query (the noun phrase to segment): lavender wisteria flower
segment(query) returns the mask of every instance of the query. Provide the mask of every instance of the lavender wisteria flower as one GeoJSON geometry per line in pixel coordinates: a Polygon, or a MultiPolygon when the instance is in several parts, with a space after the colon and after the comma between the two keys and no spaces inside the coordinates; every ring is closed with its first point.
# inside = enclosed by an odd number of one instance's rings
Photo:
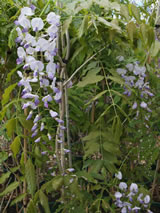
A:
{"type": "Polygon", "coordinates": [[[40,142],[41,138],[42,137],[38,137],[35,141],[35,143],[36,143],[40,142]]]}
{"type": "Polygon", "coordinates": [[[137,193],[138,191],[138,187],[136,183],[132,183],[130,186],[130,191],[134,193],[137,193]]]}
{"type": "Polygon", "coordinates": [[[30,111],[26,119],[26,120],[30,120],[32,118],[33,112],[34,111],[30,111]]]}
{"type": "Polygon", "coordinates": [[[122,174],[119,170],[118,173],[114,174],[116,175],[114,176],[120,180],[122,179],[122,174]]]}
{"type": "Polygon", "coordinates": [[[76,170],[73,168],[68,168],[67,170],[68,172],[72,172],[76,170]]]}
{"type": "Polygon", "coordinates": [[[44,122],[42,122],[40,127],[40,131],[43,131],[45,126],[44,127],[44,122]]]}
{"type": "Polygon", "coordinates": [[[42,19],[40,18],[33,18],[31,22],[31,25],[33,29],[33,31],[37,32],[38,31],[42,30],[44,26],[44,23],[42,19]]]}
{"type": "MultiPolygon", "coordinates": [[[[132,90],[136,90],[137,92],[136,99],[131,106],[131,109],[136,111],[136,115],[135,119],[137,119],[142,109],[146,111],[147,115],[146,113],[145,116],[148,116],[152,111],[148,105],[148,103],[154,95],[152,91],[151,90],[150,86],[146,72],[147,70],[145,66],[141,66],[139,62],[138,61],[133,63],[128,63],[125,67],[117,68],[117,72],[121,77],[124,81],[125,85],[123,94],[128,96],[129,98],[133,94],[132,90]],[[137,99],[137,94],[139,97],[139,99],[137,99]],[[141,110],[138,109],[141,108],[141,110]]],[[[147,128],[148,124],[144,123],[147,128]]]]}
{"type": "Polygon", "coordinates": [[[38,114],[38,116],[37,114],[33,122],[36,123],[41,119],[41,115],[38,114]]]}
{"type": "MultiPolygon", "coordinates": [[[[32,135],[31,134],[32,140],[36,143],[36,147],[37,146],[43,145],[43,152],[40,153],[44,155],[48,152],[44,148],[48,143],[51,144],[52,143],[52,133],[50,128],[48,128],[49,123],[48,120],[53,120],[59,127],[59,131],[57,134],[58,137],[57,142],[62,145],[63,141],[62,133],[66,128],[64,125],[64,121],[60,118],[57,112],[53,108],[54,104],[60,103],[63,95],[58,83],[56,81],[57,71],[58,67],[55,56],[57,55],[57,40],[60,23],[60,16],[54,13],[55,12],[50,12],[44,20],[40,17],[36,17],[37,12],[36,11],[36,7],[34,5],[30,5],[30,7],[23,7],[17,20],[15,21],[17,34],[16,43],[17,47],[17,64],[21,64],[21,70],[17,72],[20,79],[18,85],[18,86],[22,87],[22,91],[21,95],[22,99],[22,109],[29,108],[29,113],[26,119],[33,121],[33,125],[31,129],[32,135]],[[42,130],[47,136],[49,141],[42,141],[42,130]],[[43,143],[38,143],[41,141],[43,143]]],[[[64,149],[64,154],[71,151],[67,149],[64,149]]],[[[70,168],[71,173],[73,168],[70,168]]],[[[53,140],[55,140],[54,136],[53,140]]]]}
{"type": "MultiPolygon", "coordinates": [[[[150,196],[142,193],[139,188],[139,191],[138,189],[138,185],[135,183],[131,183],[129,187],[127,185],[125,182],[120,182],[118,188],[121,190],[114,193],[115,200],[114,204],[115,202],[116,207],[120,209],[118,212],[125,213],[125,212],[129,213],[130,212],[141,212],[141,210],[145,210],[145,212],[150,212],[149,208],[150,200],[150,196]]],[[[119,173],[115,174],[121,178],[122,176],[123,175],[119,173]]]]}
{"type": "Polygon", "coordinates": [[[53,100],[51,96],[52,95],[48,95],[42,98],[43,103],[44,101],[44,105],[47,109],[48,107],[48,102],[51,102],[53,100]]]}
{"type": "Polygon", "coordinates": [[[52,135],[51,137],[50,133],[47,134],[49,141],[52,140],[52,135]]]}
{"type": "Polygon", "coordinates": [[[150,196],[148,195],[147,194],[144,198],[144,203],[147,204],[150,202],[150,196]]]}
{"type": "Polygon", "coordinates": [[[54,118],[58,116],[58,113],[52,110],[49,111],[49,112],[52,118],[54,118]]]}
{"type": "Polygon", "coordinates": [[[127,189],[127,184],[124,182],[120,182],[119,187],[122,191],[127,189]]]}

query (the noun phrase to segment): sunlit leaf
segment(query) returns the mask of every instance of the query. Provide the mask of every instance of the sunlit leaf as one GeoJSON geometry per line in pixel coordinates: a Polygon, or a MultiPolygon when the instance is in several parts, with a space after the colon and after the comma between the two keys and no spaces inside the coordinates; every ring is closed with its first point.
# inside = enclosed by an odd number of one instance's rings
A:
{"type": "Polygon", "coordinates": [[[19,185],[19,182],[16,181],[12,183],[7,187],[6,187],[4,191],[0,193],[0,197],[6,195],[11,192],[15,190],[19,185]]]}
{"type": "Polygon", "coordinates": [[[32,163],[31,159],[28,159],[28,160],[25,166],[25,176],[27,183],[29,193],[33,196],[35,192],[36,188],[36,183],[35,170],[34,165],[32,163]]]}
{"type": "Polygon", "coordinates": [[[19,153],[20,149],[20,145],[21,145],[20,137],[19,136],[15,137],[15,138],[11,145],[10,146],[11,149],[13,153],[14,157],[17,157],[15,156],[19,153]]]}

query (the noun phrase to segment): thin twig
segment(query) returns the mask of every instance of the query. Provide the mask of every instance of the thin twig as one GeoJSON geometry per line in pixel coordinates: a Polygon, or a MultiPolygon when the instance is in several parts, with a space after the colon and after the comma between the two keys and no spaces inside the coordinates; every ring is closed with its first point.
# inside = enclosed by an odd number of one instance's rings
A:
{"type": "Polygon", "coordinates": [[[2,213],[6,213],[5,212],[10,202],[13,195],[14,191],[13,191],[10,196],[6,205],[3,211],[2,212],[2,213]]]}
{"type": "MultiPolygon", "coordinates": [[[[24,128],[24,146],[23,150],[24,154],[24,165],[26,165],[27,161],[27,138],[28,132],[26,128],[24,128]]],[[[24,209],[24,213],[28,212],[27,211],[26,207],[27,203],[27,195],[26,195],[23,200],[24,209]]],[[[25,179],[24,178],[23,187],[23,193],[26,193],[27,191],[27,184],[25,179]]],[[[27,109],[24,109],[24,115],[27,116],[28,112],[27,113],[27,109]]]]}
{"type": "MultiPolygon", "coordinates": [[[[65,105],[66,121],[67,136],[67,140],[68,148],[70,151],[68,154],[69,160],[69,166],[71,169],[72,165],[72,154],[71,149],[70,134],[69,116],[69,110],[68,95],[68,90],[67,85],[66,83],[64,90],[65,88],[65,105]]],[[[66,45],[67,45],[66,49],[66,53],[65,60],[67,61],[69,60],[70,52],[70,39],[68,29],[65,34],[66,38],[66,45]]],[[[65,69],[65,80],[69,79],[68,78],[68,75],[65,69]]]]}
{"type": "Polygon", "coordinates": [[[105,49],[105,47],[103,47],[103,48],[89,58],[79,67],[75,70],[75,71],[69,78],[66,82],[64,82],[63,86],[67,85],[68,83],[69,82],[70,82],[77,73],[90,61],[99,53],[105,49]]]}
{"type": "Polygon", "coordinates": [[[154,176],[154,178],[152,186],[151,193],[152,197],[153,197],[156,185],[156,181],[157,175],[160,165],[160,160],[158,159],[157,161],[156,168],[154,176]]]}

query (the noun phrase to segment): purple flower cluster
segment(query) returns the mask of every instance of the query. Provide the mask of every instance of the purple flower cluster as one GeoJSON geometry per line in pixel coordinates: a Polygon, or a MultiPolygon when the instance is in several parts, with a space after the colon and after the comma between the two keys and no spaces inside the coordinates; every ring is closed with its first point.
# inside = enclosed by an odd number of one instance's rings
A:
{"type": "MultiPolygon", "coordinates": [[[[132,108],[134,110],[138,108],[138,106],[143,109],[144,109],[149,113],[153,111],[149,108],[149,106],[151,103],[149,99],[155,95],[151,92],[150,86],[148,81],[147,83],[146,72],[146,67],[144,66],[140,66],[138,62],[134,62],[136,63],[130,63],[125,66],[125,68],[119,68],[116,70],[118,74],[122,77],[125,82],[126,86],[126,87],[123,88],[125,89],[124,94],[128,96],[131,96],[132,93],[131,90],[133,88],[138,90],[139,98],[141,100],[140,102],[136,101],[133,103],[132,108]]],[[[137,110],[137,117],[139,114],[139,110],[137,110]]],[[[149,118],[149,115],[147,115],[147,118],[149,118]]]]}
{"type": "MultiPolygon", "coordinates": [[[[127,213],[134,212],[136,213],[141,211],[139,210],[145,209],[147,213],[152,213],[152,211],[147,208],[149,208],[150,200],[150,196],[148,195],[144,195],[143,193],[139,192],[138,185],[135,183],[133,183],[128,187],[127,183],[123,182],[120,182],[118,187],[119,189],[119,191],[115,192],[114,196],[116,200],[115,203],[115,204],[121,211],[121,213],[127,213]]],[[[115,177],[120,180],[122,179],[122,174],[121,172],[117,172],[119,173],[115,174],[115,177]]]]}
{"type": "MultiPolygon", "coordinates": [[[[33,116],[33,122],[34,124],[31,130],[32,132],[32,138],[36,137],[37,135],[45,129],[45,124],[42,120],[42,116],[38,109],[40,105],[49,110],[48,111],[49,116],[53,118],[57,121],[61,128],[66,129],[63,125],[65,122],[58,117],[58,113],[54,111],[50,108],[50,104],[54,101],[57,103],[61,102],[62,93],[56,84],[56,78],[55,76],[57,68],[57,65],[54,60],[57,53],[56,42],[57,44],[57,35],[60,23],[60,16],[55,14],[54,12],[51,12],[47,15],[45,23],[40,17],[35,17],[35,12],[36,8],[33,4],[31,7],[25,7],[21,9],[21,14],[15,22],[17,26],[16,30],[18,35],[16,42],[18,46],[17,51],[18,58],[17,59],[17,64],[23,64],[23,71],[17,71],[18,75],[21,79],[18,84],[19,86],[23,86],[22,94],[22,98],[24,101],[22,108],[23,109],[27,108],[31,109],[26,119],[26,120],[30,120],[33,116]],[[40,88],[45,92],[36,91],[34,85],[38,86],[40,88]],[[28,69],[30,74],[26,74],[28,69]],[[52,89],[52,93],[47,91],[51,91],[52,89]]],[[[39,137],[35,139],[35,143],[39,143],[43,138],[39,137]]],[[[47,135],[50,142],[53,138],[48,131],[47,135]]],[[[42,155],[44,155],[48,152],[44,151],[43,150],[42,155]]],[[[58,139],[61,141],[61,138],[58,139]]]]}

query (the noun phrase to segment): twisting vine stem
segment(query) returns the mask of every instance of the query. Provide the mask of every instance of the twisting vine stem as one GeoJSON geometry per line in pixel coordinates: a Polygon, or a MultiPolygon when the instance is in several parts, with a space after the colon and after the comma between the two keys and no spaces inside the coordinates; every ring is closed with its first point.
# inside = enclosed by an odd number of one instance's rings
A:
{"type": "MultiPolygon", "coordinates": [[[[23,149],[24,155],[24,165],[26,165],[27,161],[27,136],[28,132],[26,128],[24,128],[24,149],[23,147],[24,151],[23,149]]],[[[28,212],[27,211],[26,209],[27,201],[27,196],[25,196],[23,200],[24,209],[24,213],[28,212]]],[[[27,184],[25,179],[24,178],[23,187],[23,193],[25,194],[27,191],[27,184]]],[[[27,109],[24,109],[24,115],[27,116],[28,112],[27,113],[27,109]]]]}
{"type": "MultiPolygon", "coordinates": [[[[71,148],[70,133],[69,118],[69,110],[68,95],[68,89],[66,84],[65,87],[65,105],[66,121],[67,136],[67,140],[68,148],[70,151],[68,154],[69,158],[69,167],[72,167],[72,155],[71,148]]],[[[66,46],[67,44],[66,49],[67,49],[66,54],[65,60],[67,61],[69,60],[70,50],[70,41],[68,29],[65,34],[66,38],[66,46]]],[[[68,74],[66,70],[65,71],[65,80],[66,82],[68,78],[68,74]]]]}

